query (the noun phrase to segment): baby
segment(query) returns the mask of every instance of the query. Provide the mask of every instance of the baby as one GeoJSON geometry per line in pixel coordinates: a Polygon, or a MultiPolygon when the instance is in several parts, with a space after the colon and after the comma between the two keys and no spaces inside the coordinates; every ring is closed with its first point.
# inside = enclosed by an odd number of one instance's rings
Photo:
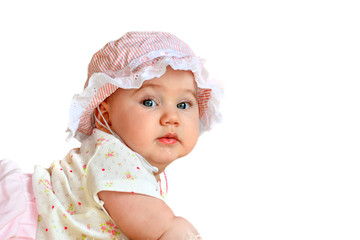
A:
{"type": "Polygon", "coordinates": [[[36,201],[38,218],[36,239],[200,239],[197,231],[186,219],[176,216],[163,200],[167,192],[166,167],[175,160],[184,156],[191,152],[202,132],[210,129],[220,118],[218,111],[218,100],[220,91],[217,85],[209,79],[201,61],[184,42],[169,33],[157,32],[130,32],[118,40],[109,43],[94,55],[89,65],[88,79],[82,94],[74,96],[70,111],[69,138],[76,137],[81,143],[80,148],[71,150],[64,159],[53,163],[48,170],[36,165],[32,179],[33,188],[36,201]]]}

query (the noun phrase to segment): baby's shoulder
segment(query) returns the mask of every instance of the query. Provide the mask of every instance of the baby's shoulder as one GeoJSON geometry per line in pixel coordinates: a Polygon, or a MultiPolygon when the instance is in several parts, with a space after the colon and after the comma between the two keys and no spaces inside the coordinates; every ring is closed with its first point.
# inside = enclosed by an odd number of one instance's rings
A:
{"type": "Polygon", "coordinates": [[[119,141],[112,135],[97,129],[94,129],[91,135],[87,138],[81,143],[80,151],[81,153],[85,153],[90,155],[94,155],[97,151],[101,151],[105,148],[113,147],[116,145],[120,145],[121,142],[119,141]]]}

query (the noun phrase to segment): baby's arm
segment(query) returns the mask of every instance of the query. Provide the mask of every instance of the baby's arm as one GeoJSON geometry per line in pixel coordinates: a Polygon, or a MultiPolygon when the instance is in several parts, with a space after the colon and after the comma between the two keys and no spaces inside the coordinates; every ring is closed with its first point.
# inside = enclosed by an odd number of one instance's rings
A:
{"type": "Polygon", "coordinates": [[[180,217],[176,217],[170,208],[160,199],[144,195],[109,191],[103,191],[98,194],[100,199],[104,202],[104,206],[112,218],[124,233],[131,239],[170,239],[174,240],[179,239],[188,239],[187,236],[194,236],[198,234],[195,228],[186,220],[180,217]]]}

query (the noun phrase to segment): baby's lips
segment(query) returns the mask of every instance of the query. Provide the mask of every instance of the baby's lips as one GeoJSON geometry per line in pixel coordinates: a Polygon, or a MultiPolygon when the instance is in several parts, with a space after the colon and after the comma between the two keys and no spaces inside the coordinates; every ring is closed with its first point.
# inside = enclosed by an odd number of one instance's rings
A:
{"type": "Polygon", "coordinates": [[[158,142],[159,141],[162,143],[171,145],[177,143],[178,141],[177,139],[173,138],[168,138],[164,137],[162,138],[158,138],[158,142]]]}
{"type": "Polygon", "coordinates": [[[167,144],[174,144],[178,142],[179,142],[178,135],[175,133],[169,133],[157,139],[162,143],[167,144]]]}

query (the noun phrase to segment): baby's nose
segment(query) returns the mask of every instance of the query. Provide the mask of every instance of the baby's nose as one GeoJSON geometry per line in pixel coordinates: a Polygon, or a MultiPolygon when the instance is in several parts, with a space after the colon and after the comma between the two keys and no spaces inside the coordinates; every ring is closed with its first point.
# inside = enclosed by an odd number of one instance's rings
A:
{"type": "Polygon", "coordinates": [[[160,124],[164,126],[169,125],[171,125],[178,126],[180,122],[179,120],[179,116],[177,112],[176,108],[172,108],[168,107],[169,108],[164,109],[164,111],[160,119],[160,124]]]}

